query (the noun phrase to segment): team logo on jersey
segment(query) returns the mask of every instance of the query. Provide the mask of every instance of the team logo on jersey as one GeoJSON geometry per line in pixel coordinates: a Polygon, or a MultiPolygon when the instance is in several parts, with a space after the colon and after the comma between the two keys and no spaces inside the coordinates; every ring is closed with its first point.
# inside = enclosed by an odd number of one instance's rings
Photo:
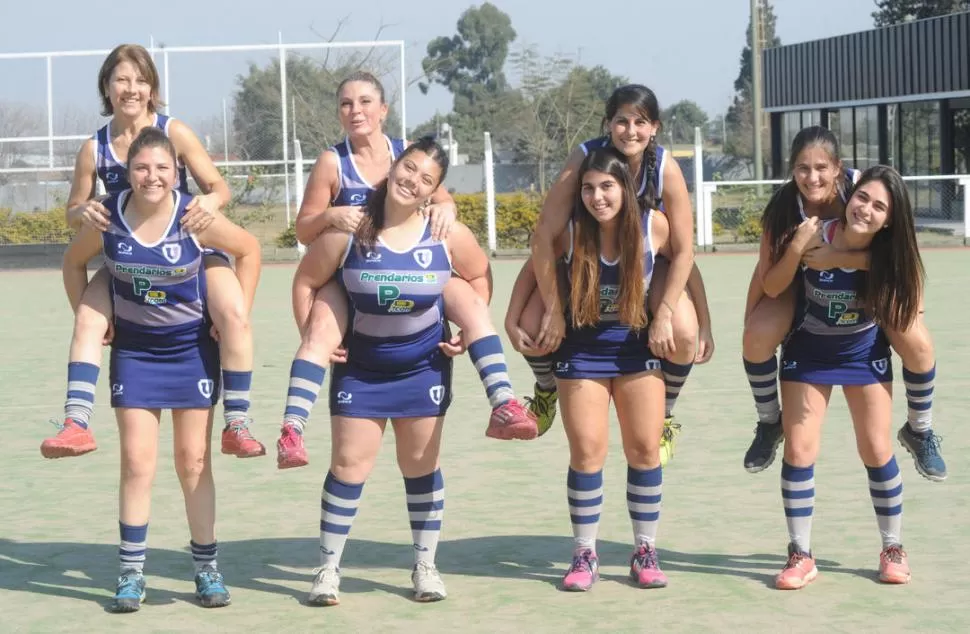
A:
{"type": "Polygon", "coordinates": [[[365,258],[367,262],[380,262],[382,259],[382,254],[378,252],[369,251],[365,253],[365,258]]]}
{"type": "Polygon", "coordinates": [[[337,404],[348,404],[352,403],[352,393],[348,392],[340,391],[337,394],[337,404]]]}
{"type": "Polygon", "coordinates": [[[124,385],[121,383],[114,383],[111,387],[111,396],[122,396],[124,392],[124,385]]]}
{"type": "Polygon", "coordinates": [[[797,369],[797,361],[783,361],[783,370],[788,371],[793,371],[797,369]]]}
{"type": "Polygon", "coordinates": [[[170,243],[162,246],[162,252],[167,261],[173,264],[177,263],[181,256],[181,245],[177,243],[170,243]]]}
{"type": "Polygon", "coordinates": [[[442,402],[445,394],[445,387],[442,385],[432,386],[429,390],[429,397],[431,398],[432,402],[439,406],[442,402]]]}
{"type": "Polygon", "coordinates": [[[860,317],[860,313],[856,311],[849,311],[841,314],[838,318],[836,325],[839,326],[847,326],[856,325],[859,321],[860,317]]]}
{"type": "Polygon", "coordinates": [[[426,269],[431,265],[433,257],[431,250],[426,248],[418,249],[413,252],[413,256],[415,260],[421,267],[426,269]]]}
{"type": "Polygon", "coordinates": [[[125,242],[119,242],[117,245],[117,251],[119,255],[132,255],[132,246],[125,242]]]}
{"type": "Polygon", "coordinates": [[[119,182],[120,178],[118,172],[108,172],[106,175],[106,179],[107,183],[111,184],[115,184],[119,182]]]}
{"type": "Polygon", "coordinates": [[[415,306],[415,301],[408,299],[395,299],[388,308],[388,313],[402,314],[411,313],[415,306]]]}
{"type": "Polygon", "coordinates": [[[146,290],[144,297],[144,303],[151,305],[161,305],[167,303],[167,293],[164,291],[155,289],[157,290],[146,290]]]}
{"type": "Polygon", "coordinates": [[[555,367],[555,373],[565,373],[569,372],[570,367],[568,362],[556,362],[555,367]]]}
{"type": "Polygon", "coordinates": [[[354,193],[349,196],[349,202],[353,205],[363,205],[366,201],[366,195],[361,193],[354,193]]]}
{"type": "Polygon", "coordinates": [[[647,371],[652,371],[661,370],[661,364],[660,360],[654,359],[646,361],[645,367],[647,371]]]}
{"type": "Polygon", "coordinates": [[[214,381],[210,379],[200,379],[197,384],[198,390],[201,395],[205,398],[211,398],[214,388],[214,381]]]}
{"type": "Polygon", "coordinates": [[[889,365],[889,358],[883,358],[872,361],[871,364],[874,370],[881,375],[885,375],[888,369],[889,365]]]}
{"type": "Polygon", "coordinates": [[[829,271],[821,271],[819,274],[819,281],[822,283],[830,283],[834,281],[835,276],[833,272],[829,271]]]}

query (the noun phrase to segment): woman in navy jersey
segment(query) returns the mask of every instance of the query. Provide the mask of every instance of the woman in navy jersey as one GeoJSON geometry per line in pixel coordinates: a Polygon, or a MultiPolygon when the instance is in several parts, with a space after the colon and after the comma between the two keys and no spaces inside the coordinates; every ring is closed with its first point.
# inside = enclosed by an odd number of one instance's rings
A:
{"type": "Polygon", "coordinates": [[[650,292],[651,309],[655,317],[650,326],[649,346],[663,363],[666,387],[665,413],[667,418],[662,456],[664,464],[674,452],[674,435],[680,426],[672,421],[674,404],[694,363],[703,363],[710,359],[714,349],[707,299],[700,273],[693,263],[693,219],[690,201],[683,175],[677,162],[657,141],[661,126],[659,108],[655,94],[643,85],[630,85],[617,88],[607,102],[604,120],[605,136],[587,141],[574,150],[545,199],[533,239],[533,263],[540,281],[539,293],[527,294],[532,282],[519,277],[511,300],[525,302],[521,322],[506,321],[506,329],[516,348],[525,355],[536,377],[535,395],[530,407],[539,419],[540,433],[547,431],[555,416],[556,398],[549,353],[555,349],[564,333],[565,324],[557,297],[558,289],[554,274],[554,238],[564,231],[573,199],[579,187],[575,172],[585,157],[592,149],[613,146],[625,156],[635,177],[637,197],[642,210],[657,208],[667,216],[671,230],[671,257],[660,259],[650,292]]]}
{"type": "Polygon", "coordinates": [[[182,223],[192,198],[177,189],[177,150],[162,130],[148,126],[131,143],[127,167],[131,188],[104,200],[109,222],[102,232],[84,224],[64,255],[64,284],[73,309],[77,310],[88,285],[86,263],[100,251],[104,255],[113,310],[113,331],[110,374],[112,397],[121,438],[121,471],[119,508],[121,573],[113,605],[115,612],[137,611],[145,595],[144,567],[152,482],[156,469],[161,409],[172,410],[177,475],[183,492],[196,571],[196,595],[204,607],[228,606],[230,598],[218,569],[215,533],[215,490],[211,467],[211,438],[213,412],[220,390],[220,366],[218,346],[211,336],[202,259],[206,247],[225,250],[236,258],[236,272],[247,303],[252,301],[260,270],[260,247],[255,237],[218,215],[204,230],[194,234],[182,223]]]}
{"type": "Polygon", "coordinates": [[[603,501],[603,467],[607,456],[610,401],[615,405],[627,464],[627,503],[634,534],[634,550],[630,562],[630,579],[641,588],[665,587],[667,580],[659,566],[655,544],[661,501],[662,469],[659,450],[664,426],[665,389],[660,361],[648,345],[649,314],[647,298],[658,254],[670,255],[669,227],[664,215],[654,209],[642,212],[635,192],[636,181],[623,154],[613,147],[591,149],[578,168],[579,188],[565,232],[556,239],[556,254],[563,259],[562,301],[567,323],[564,339],[552,355],[564,426],[570,449],[567,494],[574,539],[573,561],[562,581],[564,590],[588,591],[598,578],[597,532],[603,501]]]}
{"type": "MultiPolygon", "coordinates": [[[[370,73],[357,72],[344,79],[337,89],[340,122],[347,135],[343,141],[321,153],[311,173],[296,224],[297,235],[302,243],[311,245],[328,228],[352,234],[365,217],[367,203],[375,190],[375,184],[386,178],[390,165],[402,154],[407,142],[385,136],[382,126],[388,111],[381,82],[370,73]]],[[[347,359],[341,342],[347,329],[347,296],[333,280],[316,291],[308,319],[297,320],[303,342],[296,358],[323,368],[329,361],[342,363],[347,359]]],[[[458,276],[447,284],[444,296],[447,317],[461,329],[461,336],[452,337],[450,344],[456,352],[482,333],[495,334],[487,304],[481,299],[486,295],[458,276]]],[[[534,417],[515,399],[500,402],[485,388],[492,410],[486,435],[501,439],[533,439],[538,433],[534,417]]],[[[296,418],[285,416],[277,447],[279,468],[293,468],[309,464],[303,437],[304,417],[296,418]]],[[[430,218],[434,238],[447,238],[456,216],[454,202],[443,187],[438,187],[421,212],[430,218]]]]}
{"type": "MultiPolygon", "coordinates": [[[[451,350],[445,343],[443,292],[453,269],[488,298],[488,260],[468,227],[456,222],[445,240],[437,239],[421,209],[445,177],[448,164],[444,151],[431,139],[422,139],[405,149],[392,165],[389,175],[368,198],[366,213],[354,234],[328,230],[319,237],[300,264],[293,285],[294,307],[298,323],[307,319],[315,292],[335,277],[350,303],[346,363],[336,365],[330,387],[332,458],[323,488],[320,542],[321,562],[308,598],[311,604],[334,605],[339,602],[340,560],[365,482],[377,458],[387,419],[394,426],[398,463],[404,477],[415,558],[412,579],[416,601],[436,601],[446,598],[446,590],[434,564],[444,505],[443,481],[438,461],[444,416],[451,401],[451,350]]],[[[295,361],[287,401],[287,412],[297,412],[312,403],[323,383],[322,368],[295,361]]],[[[481,373],[493,392],[510,391],[507,372],[494,350],[479,355],[481,373]]],[[[496,334],[469,345],[473,357],[476,345],[495,345],[496,334]]]]}
{"type": "MultiPolygon", "coordinates": [[[[129,187],[126,163],[129,146],[142,129],[153,127],[161,130],[173,141],[178,157],[175,187],[192,201],[183,222],[190,231],[203,231],[230,199],[229,190],[201,143],[186,125],[156,111],[160,105],[158,73],[147,50],[137,45],[126,44],[116,47],[103,62],[97,82],[104,115],[110,115],[112,120],[81,146],[78,154],[67,209],[68,224],[77,229],[80,225],[103,231],[109,223],[106,207],[94,197],[98,180],[111,196],[129,187]],[[187,180],[190,172],[204,194],[191,198],[187,180]]],[[[262,456],[266,449],[250,435],[248,411],[252,369],[252,335],[249,322],[251,303],[247,303],[226,255],[210,250],[204,259],[210,312],[218,335],[223,365],[225,423],[222,439],[222,452],[242,457],[262,456]]],[[[94,406],[94,389],[100,369],[102,343],[110,343],[112,322],[106,271],[100,271],[91,281],[76,313],[68,367],[68,390],[63,428],[55,437],[45,440],[40,449],[45,457],[53,458],[82,455],[97,448],[88,425],[94,406]]]]}
{"type": "MultiPolygon", "coordinates": [[[[840,217],[859,171],[845,168],[841,161],[838,142],[832,132],[818,125],[801,130],[793,140],[790,155],[792,178],[775,193],[766,208],[762,222],[765,232],[762,238],[759,262],[750,284],[746,303],[743,342],[743,362],[755,401],[758,417],[755,436],[744,458],[744,469],[755,474],[771,465],[782,440],[781,413],[777,384],[778,368],[776,350],[791,328],[797,287],[791,283],[799,278],[800,265],[804,264],[816,271],[842,267],[864,270],[869,267],[870,252],[865,249],[842,249],[816,239],[801,252],[784,247],[801,224],[840,217]]],[[[940,451],[940,440],[932,429],[932,399],[935,376],[935,363],[931,338],[923,320],[921,307],[917,318],[904,329],[882,325],[891,345],[901,357],[908,404],[908,420],[898,432],[898,439],[914,458],[918,473],[929,479],[939,481],[946,479],[946,466],[940,451]]]]}
{"type": "Polygon", "coordinates": [[[854,427],[858,452],[868,474],[868,483],[882,541],[878,576],[883,583],[908,583],[910,572],[901,541],[902,507],[902,481],[892,448],[892,365],[890,348],[882,328],[905,331],[917,320],[923,294],[924,270],[916,242],[914,220],[906,187],[898,173],[889,167],[877,166],[863,172],[838,219],[822,221],[815,218],[805,219],[792,236],[787,250],[802,254],[817,241],[842,250],[865,250],[871,255],[868,270],[846,268],[814,269],[801,265],[804,280],[796,292],[796,326],[783,345],[781,366],[782,418],[785,445],[782,472],[782,496],[789,533],[788,561],[776,580],[778,589],[799,589],[818,576],[810,541],[814,501],[814,467],[819,449],[821,428],[833,386],[842,386],[854,427]]]}

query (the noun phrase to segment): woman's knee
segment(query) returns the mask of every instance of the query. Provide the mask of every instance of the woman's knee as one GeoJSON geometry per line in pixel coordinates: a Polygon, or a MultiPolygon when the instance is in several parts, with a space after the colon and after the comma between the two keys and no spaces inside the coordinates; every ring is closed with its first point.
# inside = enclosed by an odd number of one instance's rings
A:
{"type": "Polygon", "coordinates": [[[204,447],[185,446],[187,447],[177,447],[175,451],[175,466],[177,475],[182,482],[187,481],[196,480],[210,470],[210,464],[208,454],[204,447]]]}

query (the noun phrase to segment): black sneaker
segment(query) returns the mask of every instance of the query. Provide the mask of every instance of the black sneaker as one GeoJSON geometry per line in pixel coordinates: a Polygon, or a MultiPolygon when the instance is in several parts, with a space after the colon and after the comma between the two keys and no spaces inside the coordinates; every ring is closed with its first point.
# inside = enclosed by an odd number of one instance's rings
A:
{"type": "Polygon", "coordinates": [[[946,480],[947,476],[946,464],[940,452],[942,438],[936,435],[932,429],[923,434],[913,431],[907,422],[899,431],[897,437],[902,446],[910,453],[914,460],[916,469],[920,475],[929,480],[939,482],[946,480]]]}
{"type": "Polygon", "coordinates": [[[744,457],[744,469],[750,473],[758,473],[768,468],[773,462],[776,456],[777,449],[784,439],[783,429],[780,415],[777,423],[768,423],[758,422],[756,427],[755,436],[744,457]]]}

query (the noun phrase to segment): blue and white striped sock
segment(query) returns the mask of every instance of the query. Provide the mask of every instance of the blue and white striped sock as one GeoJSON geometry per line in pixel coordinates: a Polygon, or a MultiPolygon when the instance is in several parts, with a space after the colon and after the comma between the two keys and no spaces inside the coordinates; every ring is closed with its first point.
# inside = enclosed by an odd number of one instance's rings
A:
{"type": "Polygon", "coordinates": [[[218,546],[216,541],[210,544],[199,544],[190,540],[190,545],[195,571],[198,574],[203,568],[209,567],[217,571],[217,566],[218,546]]]}
{"type": "Polygon", "coordinates": [[[674,363],[666,360],[661,360],[661,367],[663,372],[666,391],[665,406],[665,416],[669,418],[673,415],[674,406],[693,366],[693,363],[683,365],[674,363]]]}
{"type": "Polygon", "coordinates": [[[747,377],[755,402],[759,423],[776,424],[780,422],[781,411],[778,390],[778,362],[776,356],[772,355],[767,361],[759,363],[751,362],[746,359],[742,359],[747,377]]]}
{"type": "Polygon", "coordinates": [[[515,398],[508,373],[506,360],[500,338],[493,334],[484,337],[472,343],[468,348],[468,352],[484,386],[490,405],[493,409],[515,398]]]}
{"type": "Polygon", "coordinates": [[[320,556],[321,566],[331,565],[339,568],[344,548],[361,500],[364,483],[352,484],[341,482],[329,471],[324,482],[321,503],[320,539],[320,556]]]}
{"type": "Polygon", "coordinates": [[[289,384],[284,415],[283,426],[292,425],[298,432],[302,433],[309,417],[325,378],[325,368],[305,360],[295,359],[291,365],[289,384]]]}
{"type": "Polygon", "coordinates": [[[120,537],[119,556],[121,572],[130,571],[142,573],[146,559],[148,524],[140,526],[133,526],[125,524],[119,521],[120,537]]]}
{"type": "Polygon", "coordinates": [[[662,494],[662,467],[645,470],[639,470],[628,465],[627,484],[627,503],[629,514],[633,524],[634,542],[637,545],[647,544],[654,547],[659,523],[662,494]]]}
{"type": "Polygon", "coordinates": [[[80,427],[87,428],[93,412],[95,396],[95,391],[100,369],[97,365],[81,362],[69,362],[68,367],[68,384],[65,405],[65,418],[72,418],[80,427]]]}
{"type": "Polygon", "coordinates": [[[882,540],[883,548],[893,545],[901,544],[901,536],[903,501],[903,485],[901,475],[894,456],[886,464],[880,467],[866,467],[870,493],[882,540]]]}
{"type": "Polygon", "coordinates": [[[935,364],[932,369],[925,373],[913,372],[903,367],[903,375],[908,406],[907,419],[910,429],[919,434],[924,434],[930,431],[932,427],[932,407],[936,369],[935,364]]]}
{"type": "Polygon", "coordinates": [[[783,461],[781,473],[781,490],[790,540],[800,552],[811,553],[811,535],[815,492],[814,483],[814,464],[807,467],[795,467],[783,461]]]}
{"type": "Polygon", "coordinates": [[[430,474],[414,478],[404,478],[405,488],[416,563],[423,561],[429,564],[434,564],[442,524],[444,509],[444,487],[442,474],[440,468],[430,474]]]}
{"type": "Polygon", "coordinates": [[[246,419],[249,411],[252,376],[252,371],[232,371],[224,369],[222,373],[223,379],[223,391],[224,415],[226,427],[233,422],[246,419]]]}
{"type": "Polygon", "coordinates": [[[595,554],[595,548],[599,522],[603,504],[603,474],[602,470],[592,473],[584,473],[576,471],[570,468],[567,477],[567,496],[575,546],[576,550],[591,549],[595,554]]]}

